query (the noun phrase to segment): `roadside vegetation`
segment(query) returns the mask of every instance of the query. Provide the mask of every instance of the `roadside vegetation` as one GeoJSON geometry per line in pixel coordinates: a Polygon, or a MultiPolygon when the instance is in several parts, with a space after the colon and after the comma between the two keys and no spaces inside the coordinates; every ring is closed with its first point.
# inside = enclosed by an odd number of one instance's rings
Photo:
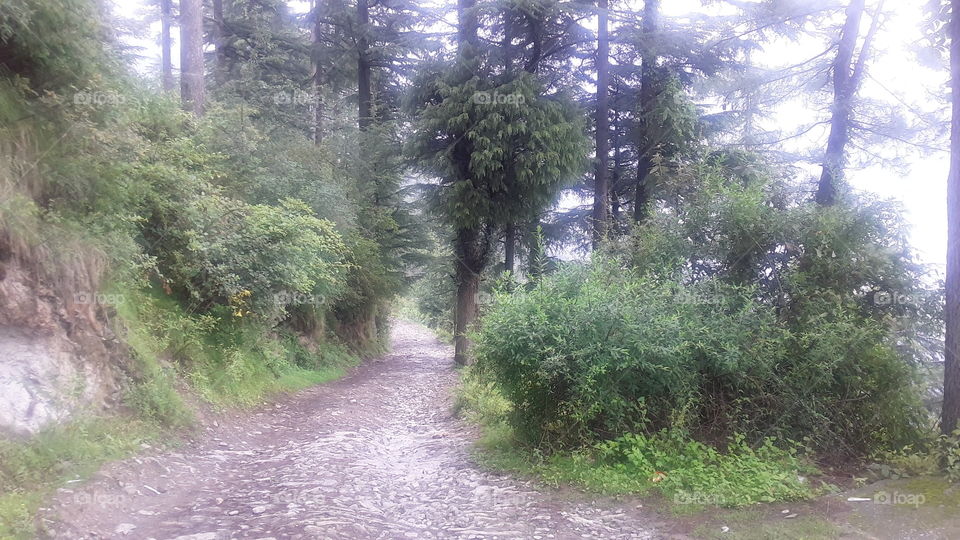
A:
{"type": "Polygon", "coordinates": [[[474,336],[475,363],[464,370],[459,408],[485,432],[480,459],[497,467],[532,472],[550,484],[571,483],[602,494],[658,493],[677,503],[741,507],[757,503],[807,499],[840,489],[818,470],[827,466],[832,474],[880,479],[899,469],[904,475],[957,474],[956,458],[947,459],[957,439],[936,436],[934,412],[924,406],[926,359],[932,352],[918,345],[936,340],[939,290],[924,286],[923,268],[914,265],[899,232],[894,209],[878,201],[860,200],[824,210],[802,200],[778,210],[768,199],[785,191],[779,182],[739,178],[725,168],[708,165],[682,181],[685,190],[699,180],[700,194],[689,195],[668,214],[651,219],[585,262],[560,263],[552,270],[521,283],[508,279],[495,286],[474,336]],[[913,299],[910,307],[882,301],[885,291],[902,291],[913,299]]]}

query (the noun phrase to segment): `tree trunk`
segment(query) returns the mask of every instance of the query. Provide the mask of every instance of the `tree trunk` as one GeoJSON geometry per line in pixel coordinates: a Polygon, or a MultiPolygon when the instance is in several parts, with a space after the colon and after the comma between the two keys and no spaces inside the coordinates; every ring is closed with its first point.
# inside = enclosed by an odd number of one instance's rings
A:
{"type": "MultiPolygon", "coordinates": [[[[830,133],[822,167],[822,171],[815,197],[817,203],[824,206],[833,205],[836,201],[838,183],[842,181],[845,158],[845,148],[848,142],[853,98],[856,91],[853,62],[861,21],[865,8],[865,0],[851,0],[846,10],[846,19],[841,33],[837,55],[833,68],[833,81],[834,99],[832,109],[830,133]]],[[[860,63],[865,59],[866,50],[861,52],[860,63]]]]}
{"type": "Polygon", "coordinates": [[[950,169],[947,190],[947,209],[948,217],[946,273],[945,290],[946,294],[945,317],[946,326],[944,360],[944,383],[941,428],[944,434],[951,434],[958,426],[960,419],[960,349],[960,0],[951,0],[952,11],[949,27],[951,43],[950,48],[951,84],[952,108],[950,169]]]}
{"type": "MultiPolygon", "coordinates": [[[[454,252],[456,256],[455,269],[457,292],[454,327],[455,363],[459,365],[465,365],[470,361],[469,350],[471,344],[466,332],[477,317],[477,294],[479,290],[480,274],[486,262],[488,237],[475,227],[458,230],[454,243],[454,252]]],[[[478,42],[478,19],[475,7],[476,0],[458,0],[457,8],[458,20],[457,44],[459,53],[462,57],[469,58],[476,54],[478,42]]],[[[472,150],[469,140],[463,138],[454,146],[454,158],[460,180],[469,180],[471,176],[469,164],[472,150]]]]}
{"type": "Polygon", "coordinates": [[[619,220],[620,214],[620,195],[616,187],[620,185],[622,174],[622,149],[620,133],[620,116],[618,111],[614,111],[614,118],[612,130],[613,162],[613,166],[610,186],[611,184],[610,194],[611,224],[616,226],[619,220]]]}
{"type": "Polygon", "coordinates": [[[368,128],[372,121],[371,65],[368,37],[369,27],[369,13],[368,0],[357,0],[357,12],[360,35],[358,41],[358,62],[357,66],[358,72],[358,124],[360,131],[368,128]]]}
{"type": "Polygon", "coordinates": [[[212,0],[213,22],[212,33],[215,49],[215,68],[214,75],[217,86],[222,85],[226,82],[227,76],[227,63],[224,39],[225,34],[223,0],[212,0]]]}
{"type": "Polygon", "coordinates": [[[654,112],[657,94],[657,78],[656,67],[658,56],[652,47],[653,36],[658,30],[658,22],[660,7],[660,0],[646,0],[644,6],[642,28],[644,50],[642,54],[640,100],[639,136],[637,146],[638,160],[634,204],[634,220],[641,223],[646,217],[649,200],[649,176],[653,167],[653,154],[656,144],[651,135],[652,126],[648,127],[654,112]]]}
{"type": "Polygon", "coordinates": [[[457,277],[457,298],[455,322],[455,351],[454,360],[457,365],[467,365],[470,361],[469,352],[471,344],[466,332],[475,321],[477,313],[477,296],[479,288],[479,277],[458,262],[457,277]]]}
{"type": "Polygon", "coordinates": [[[165,92],[170,92],[174,90],[175,84],[172,67],[171,25],[172,17],[172,0],[161,0],[160,4],[161,10],[161,58],[162,86],[165,92]]]}
{"type": "Polygon", "coordinates": [[[181,93],[182,107],[198,116],[204,113],[205,90],[204,83],[202,6],[202,0],[180,0],[180,45],[181,93]]]}
{"type": "Polygon", "coordinates": [[[462,54],[476,55],[479,43],[478,34],[479,20],[476,8],[476,0],[457,0],[458,26],[457,30],[458,52],[462,54]]]}
{"type": "Polygon", "coordinates": [[[457,293],[454,330],[455,354],[454,359],[457,365],[467,365],[470,361],[469,351],[471,344],[467,333],[477,317],[477,296],[479,291],[480,273],[485,265],[486,249],[485,243],[488,239],[475,228],[459,229],[455,241],[455,252],[456,256],[455,269],[457,288],[457,293]]]}
{"type": "Polygon", "coordinates": [[[609,200],[608,160],[609,150],[609,103],[608,99],[609,71],[608,8],[608,0],[598,0],[598,14],[597,81],[595,125],[596,155],[593,212],[593,246],[595,250],[607,236],[609,200]]]}
{"type": "Polygon", "coordinates": [[[536,218],[530,225],[527,236],[528,240],[528,255],[527,272],[528,278],[532,281],[537,281],[543,276],[546,264],[546,256],[540,220],[536,218]]]}
{"type": "Polygon", "coordinates": [[[320,48],[322,29],[320,3],[323,0],[314,0],[311,9],[314,19],[314,24],[312,30],[312,40],[313,50],[311,54],[312,62],[312,66],[314,98],[314,114],[313,141],[316,145],[320,145],[322,141],[323,112],[322,89],[323,77],[321,65],[317,56],[320,48]]]}
{"type": "Polygon", "coordinates": [[[504,258],[504,270],[513,274],[515,266],[516,231],[516,226],[512,223],[507,225],[505,229],[504,248],[505,255],[504,258]]]}

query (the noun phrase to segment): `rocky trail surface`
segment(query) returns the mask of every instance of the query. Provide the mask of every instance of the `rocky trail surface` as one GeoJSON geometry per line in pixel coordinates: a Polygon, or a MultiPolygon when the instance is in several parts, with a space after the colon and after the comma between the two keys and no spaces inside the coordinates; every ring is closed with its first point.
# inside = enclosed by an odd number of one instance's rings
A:
{"type": "Polygon", "coordinates": [[[61,538],[114,538],[202,540],[241,538],[277,539],[510,538],[655,538],[649,516],[632,506],[539,488],[528,482],[481,469],[471,459],[472,430],[452,414],[451,395],[457,379],[449,348],[437,341],[427,329],[409,322],[395,323],[391,353],[368,362],[339,381],[306,390],[265,409],[210,428],[199,440],[176,451],[143,456],[107,466],[89,482],[62,489],[45,511],[43,521],[49,535],[61,538]]]}

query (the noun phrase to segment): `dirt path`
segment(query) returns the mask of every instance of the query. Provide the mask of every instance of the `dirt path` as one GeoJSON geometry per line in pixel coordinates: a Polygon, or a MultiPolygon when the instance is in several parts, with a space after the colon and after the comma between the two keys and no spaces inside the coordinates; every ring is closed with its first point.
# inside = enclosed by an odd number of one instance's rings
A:
{"type": "Polygon", "coordinates": [[[474,434],[451,414],[451,391],[456,381],[450,350],[419,325],[395,323],[392,353],[366,364],[339,381],[307,390],[266,410],[215,427],[198,442],[180,451],[133,459],[109,466],[81,488],[62,490],[48,510],[46,520],[52,535],[68,538],[116,538],[202,540],[252,538],[651,538],[650,523],[638,510],[538,489],[526,482],[479,469],[469,457],[474,434]]]}

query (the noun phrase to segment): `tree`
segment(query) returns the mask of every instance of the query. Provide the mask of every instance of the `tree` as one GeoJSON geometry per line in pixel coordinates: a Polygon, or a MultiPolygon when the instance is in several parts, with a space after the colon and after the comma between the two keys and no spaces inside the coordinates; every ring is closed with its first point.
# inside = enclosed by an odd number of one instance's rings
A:
{"type": "Polygon", "coordinates": [[[181,78],[181,99],[183,108],[199,116],[204,113],[205,103],[205,95],[203,49],[203,33],[202,0],[180,0],[180,56],[181,78]]]}
{"type": "Polygon", "coordinates": [[[842,181],[845,162],[845,151],[850,135],[850,126],[853,109],[853,102],[862,81],[866,62],[869,57],[872,41],[879,26],[880,14],[883,4],[881,0],[873,17],[871,26],[857,55],[856,50],[861,22],[865,9],[865,0],[851,0],[846,10],[846,18],[837,47],[837,53],[833,68],[833,89],[834,97],[830,125],[830,132],[815,199],[820,205],[829,206],[836,202],[838,183],[842,181]]]}
{"type": "Polygon", "coordinates": [[[951,93],[952,109],[950,169],[947,188],[947,202],[948,224],[947,239],[945,320],[946,328],[944,354],[944,384],[941,428],[944,434],[952,434],[960,421],[960,292],[960,0],[951,0],[951,11],[949,24],[950,46],[951,93]]]}
{"type": "MultiPolygon", "coordinates": [[[[470,342],[467,336],[467,331],[477,317],[477,295],[479,291],[480,275],[487,262],[492,232],[490,224],[477,223],[456,227],[454,246],[454,263],[457,292],[454,316],[455,361],[456,365],[465,365],[469,362],[468,350],[470,342]]],[[[478,37],[479,23],[475,0],[458,0],[457,8],[458,18],[458,54],[462,63],[478,56],[478,37]]],[[[470,172],[472,144],[465,136],[453,145],[453,155],[455,170],[460,180],[473,183],[470,172]]]]}
{"type": "Polygon", "coordinates": [[[608,73],[609,67],[608,8],[608,0],[598,0],[598,9],[597,61],[597,80],[595,126],[596,153],[593,214],[594,224],[593,242],[595,249],[606,236],[608,224],[609,194],[608,165],[610,138],[608,89],[609,83],[608,73]]]}
{"type": "Polygon", "coordinates": [[[174,90],[174,79],[172,69],[172,53],[171,38],[172,0],[160,0],[161,16],[161,60],[162,86],[164,90],[168,92],[174,90]]]}
{"type": "Polygon", "coordinates": [[[612,40],[610,79],[608,86],[610,113],[614,120],[608,137],[615,141],[613,173],[609,191],[611,213],[621,214],[621,206],[632,199],[634,221],[643,221],[655,196],[652,184],[654,173],[667,170],[691,147],[699,143],[699,134],[696,128],[698,116],[691,102],[694,83],[729,66],[736,56],[737,41],[716,45],[709,43],[709,36],[719,33],[723,26],[710,20],[664,21],[661,12],[662,0],[645,0],[640,18],[633,12],[612,12],[611,17],[617,22],[612,40]]]}
{"type": "Polygon", "coordinates": [[[523,64],[531,69],[505,74],[503,58],[481,46],[479,19],[474,0],[458,0],[458,55],[454,62],[424,70],[414,87],[411,103],[416,122],[411,151],[425,172],[438,180],[434,201],[435,207],[453,230],[454,273],[457,289],[454,322],[456,363],[463,365],[469,361],[469,340],[466,333],[477,317],[477,298],[481,276],[490,259],[493,243],[503,228],[529,219],[554,200],[559,189],[578,172],[586,152],[581,116],[563,95],[545,95],[544,86],[532,72],[537,62],[523,64]]]}
{"type": "Polygon", "coordinates": [[[369,9],[367,0],[357,0],[357,25],[359,34],[357,38],[357,69],[358,123],[360,130],[364,130],[370,125],[372,118],[371,67],[368,35],[370,22],[369,15],[369,9]]]}
{"type": "Polygon", "coordinates": [[[212,12],[213,16],[212,35],[213,41],[215,48],[215,61],[214,72],[217,82],[222,84],[226,77],[227,62],[226,49],[224,41],[225,33],[225,26],[223,0],[212,0],[212,12]]]}
{"type": "Polygon", "coordinates": [[[660,12],[660,0],[645,0],[643,13],[641,38],[642,56],[641,78],[639,96],[639,106],[637,153],[638,159],[636,175],[634,206],[634,221],[641,222],[645,218],[649,199],[649,177],[654,165],[654,155],[659,141],[653,136],[655,120],[653,120],[660,83],[657,67],[658,57],[656,50],[655,37],[658,30],[658,20],[660,12]]]}
{"type": "Polygon", "coordinates": [[[311,27],[311,79],[314,96],[314,107],[312,133],[312,139],[316,145],[320,145],[323,139],[323,122],[324,106],[322,94],[324,84],[323,77],[323,66],[317,57],[322,49],[323,27],[321,13],[321,0],[312,0],[311,15],[313,19],[311,27]]]}

